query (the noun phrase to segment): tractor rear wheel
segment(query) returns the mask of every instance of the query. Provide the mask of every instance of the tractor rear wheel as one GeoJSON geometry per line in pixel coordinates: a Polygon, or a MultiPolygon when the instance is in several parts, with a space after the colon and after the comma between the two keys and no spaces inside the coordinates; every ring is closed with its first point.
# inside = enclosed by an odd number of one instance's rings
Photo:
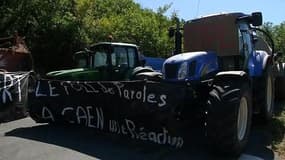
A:
{"type": "Polygon", "coordinates": [[[256,104],[260,111],[258,115],[260,120],[264,122],[268,122],[272,118],[274,111],[275,90],[274,81],[272,70],[272,66],[268,65],[265,70],[264,72],[264,76],[260,82],[258,82],[259,84],[259,88],[257,88],[257,92],[260,88],[261,91],[257,93],[257,97],[256,104]]]}
{"type": "Polygon", "coordinates": [[[284,102],[285,98],[285,77],[277,77],[275,81],[275,87],[276,85],[275,89],[276,88],[275,92],[275,96],[277,97],[274,97],[278,100],[283,100],[284,102]]]}
{"type": "Polygon", "coordinates": [[[276,76],[277,74],[275,81],[275,96],[276,100],[285,100],[285,63],[278,63],[276,66],[276,76]]]}
{"type": "Polygon", "coordinates": [[[213,85],[213,88],[209,95],[206,126],[206,134],[208,139],[210,149],[216,153],[221,154],[226,154],[230,156],[238,156],[242,152],[246,145],[248,140],[251,126],[252,112],[252,106],[251,91],[249,85],[239,80],[240,81],[232,81],[229,83],[224,81],[213,85]]]}

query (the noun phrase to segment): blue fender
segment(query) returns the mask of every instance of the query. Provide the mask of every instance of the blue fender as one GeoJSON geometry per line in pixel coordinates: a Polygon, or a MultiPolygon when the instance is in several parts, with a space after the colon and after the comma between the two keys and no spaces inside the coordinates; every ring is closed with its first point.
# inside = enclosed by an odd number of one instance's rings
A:
{"type": "Polygon", "coordinates": [[[249,74],[251,77],[257,77],[262,76],[264,70],[266,66],[268,61],[271,57],[266,51],[258,50],[259,51],[254,51],[249,58],[248,64],[248,68],[249,74]]]}

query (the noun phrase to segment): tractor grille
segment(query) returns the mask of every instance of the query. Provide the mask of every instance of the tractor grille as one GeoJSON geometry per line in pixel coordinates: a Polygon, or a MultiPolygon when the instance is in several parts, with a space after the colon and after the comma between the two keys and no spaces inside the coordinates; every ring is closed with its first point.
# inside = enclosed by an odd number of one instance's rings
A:
{"type": "Polygon", "coordinates": [[[177,78],[177,75],[179,64],[165,64],[165,77],[166,79],[170,79],[177,78]]]}

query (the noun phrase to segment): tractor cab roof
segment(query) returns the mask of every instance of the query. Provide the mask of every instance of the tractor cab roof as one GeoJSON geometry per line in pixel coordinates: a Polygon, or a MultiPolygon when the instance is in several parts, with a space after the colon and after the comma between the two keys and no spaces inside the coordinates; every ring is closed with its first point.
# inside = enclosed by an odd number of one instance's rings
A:
{"type": "Polygon", "coordinates": [[[215,19],[219,17],[228,17],[226,18],[230,17],[234,19],[235,20],[241,17],[248,16],[249,16],[249,15],[239,12],[227,13],[223,13],[223,12],[221,13],[211,14],[199,17],[200,18],[193,19],[189,21],[188,20],[188,24],[190,21],[190,23],[196,21],[204,20],[204,21],[206,20],[215,19]]]}
{"type": "Polygon", "coordinates": [[[134,44],[125,43],[113,42],[100,42],[93,44],[83,50],[79,51],[75,53],[74,54],[75,57],[74,58],[76,57],[87,56],[90,54],[94,54],[94,52],[93,52],[96,47],[99,46],[103,46],[105,48],[109,46],[116,46],[131,47],[138,48],[138,46],[134,44]]]}
{"type": "Polygon", "coordinates": [[[249,16],[245,14],[241,13],[226,13],[210,15],[188,21],[184,26],[184,48],[185,52],[206,51],[212,51],[216,52],[220,56],[225,56],[238,55],[239,53],[238,27],[236,24],[238,18],[249,16]]]}
{"type": "Polygon", "coordinates": [[[126,43],[112,42],[98,42],[100,43],[96,43],[92,45],[91,44],[91,48],[95,46],[102,45],[113,45],[120,46],[133,47],[137,47],[137,45],[133,44],[126,43]]]}

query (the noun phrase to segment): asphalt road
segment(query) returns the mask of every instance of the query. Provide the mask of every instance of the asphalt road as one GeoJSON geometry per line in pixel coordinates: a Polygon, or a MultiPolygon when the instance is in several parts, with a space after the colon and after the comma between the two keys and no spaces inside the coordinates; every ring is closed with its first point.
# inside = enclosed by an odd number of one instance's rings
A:
{"type": "MultiPolygon", "coordinates": [[[[41,124],[37,124],[30,118],[13,121],[8,123],[0,124],[0,160],[53,160],[57,159],[64,160],[88,160],[101,159],[105,160],[126,159],[138,159],[159,160],[164,159],[168,160],[177,159],[201,159],[205,160],[218,159],[230,159],[225,157],[217,157],[210,154],[204,146],[198,143],[191,144],[179,150],[168,147],[151,144],[147,144],[140,141],[135,141],[123,136],[96,132],[94,129],[76,126],[65,126],[41,124]]],[[[244,154],[243,154],[237,159],[242,160],[269,160],[278,159],[274,154],[274,152],[268,147],[270,143],[270,134],[258,127],[253,129],[250,141],[244,154]]]]}

